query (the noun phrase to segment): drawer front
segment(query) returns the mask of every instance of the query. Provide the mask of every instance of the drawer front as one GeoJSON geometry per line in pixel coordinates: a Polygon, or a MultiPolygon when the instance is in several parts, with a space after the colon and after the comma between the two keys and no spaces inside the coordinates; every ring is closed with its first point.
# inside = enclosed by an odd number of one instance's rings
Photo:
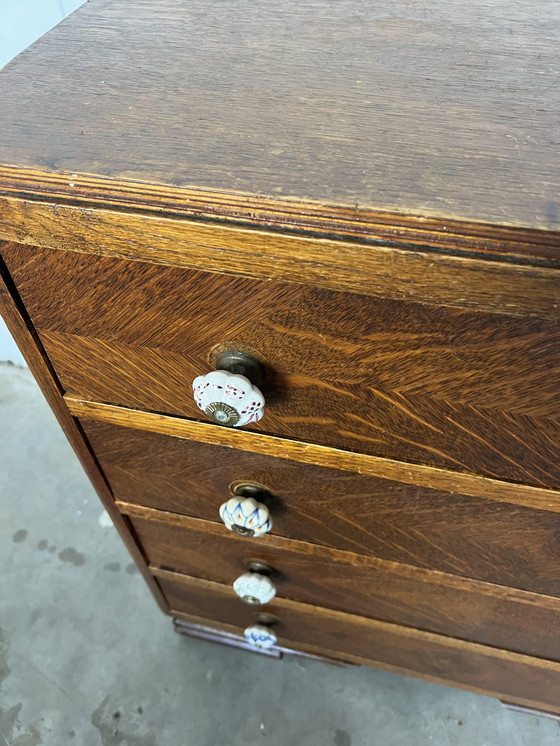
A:
{"type": "MultiPolygon", "coordinates": [[[[400,483],[394,481],[201,443],[89,420],[80,420],[116,497],[123,501],[219,522],[219,506],[231,497],[231,488],[240,483],[264,485],[274,497],[271,509],[273,534],[436,570],[544,593],[555,594],[560,591],[560,514],[400,483]]],[[[246,539],[255,544],[255,551],[259,550],[259,539],[246,539]]]]}
{"type": "MultiPolygon", "coordinates": [[[[257,543],[222,532],[219,526],[202,521],[120,505],[130,518],[150,563],[154,566],[225,584],[231,589],[234,581],[246,571],[246,563],[251,560],[266,562],[276,571],[272,578],[280,597],[402,624],[530,654],[560,659],[556,632],[560,631],[560,602],[555,599],[362,556],[269,536],[257,543]]],[[[238,598],[240,607],[247,606],[238,598]]]]}
{"type": "MultiPolygon", "coordinates": [[[[276,598],[266,609],[279,619],[273,628],[280,645],[337,658],[366,662],[467,687],[503,698],[537,702],[558,712],[558,692],[560,685],[560,665],[554,663],[395,625],[276,598]]],[[[212,624],[227,625],[230,630],[241,635],[244,627],[256,623],[254,612],[241,604],[232,596],[228,588],[216,583],[208,583],[172,573],[157,573],[157,578],[171,606],[172,612],[212,624]]]]}
{"type": "Polygon", "coordinates": [[[269,282],[90,255],[8,244],[2,249],[5,260],[65,390],[81,397],[194,418],[202,417],[192,400],[191,383],[195,377],[210,370],[209,353],[219,343],[257,350],[271,372],[262,389],[268,403],[264,419],[250,428],[300,440],[539,485],[560,486],[560,468],[556,450],[560,437],[560,330],[557,324],[535,319],[460,310],[324,290],[294,284],[269,282]]]}

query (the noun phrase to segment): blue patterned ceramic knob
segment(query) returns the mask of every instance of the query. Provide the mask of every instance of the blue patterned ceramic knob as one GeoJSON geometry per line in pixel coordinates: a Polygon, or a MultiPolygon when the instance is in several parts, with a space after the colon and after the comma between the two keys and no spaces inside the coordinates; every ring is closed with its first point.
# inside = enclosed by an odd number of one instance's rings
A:
{"type": "Polygon", "coordinates": [[[269,532],[272,527],[272,521],[268,508],[263,504],[250,497],[246,497],[234,496],[221,505],[219,512],[222,520],[227,528],[242,536],[257,538],[269,532]]]}
{"type": "Polygon", "coordinates": [[[261,624],[257,624],[247,627],[244,631],[244,635],[247,642],[257,648],[264,649],[268,649],[275,646],[277,643],[277,638],[270,628],[261,624]]]}

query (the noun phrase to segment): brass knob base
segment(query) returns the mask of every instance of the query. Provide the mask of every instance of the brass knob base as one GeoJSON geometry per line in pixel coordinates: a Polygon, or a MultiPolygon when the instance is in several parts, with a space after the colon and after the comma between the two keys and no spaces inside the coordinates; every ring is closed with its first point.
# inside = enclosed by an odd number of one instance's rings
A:
{"type": "Polygon", "coordinates": [[[240,536],[252,538],[254,535],[254,530],[250,528],[235,524],[231,528],[232,531],[240,536]]]}
{"type": "Polygon", "coordinates": [[[266,561],[252,558],[244,561],[245,567],[251,572],[258,573],[262,575],[269,576],[273,575],[275,572],[274,568],[268,563],[266,561]]]}
{"type": "Polygon", "coordinates": [[[247,595],[242,598],[242,601],[248,604],[253,605],[261,605],[262,602],[257,598],[253,596],[247,595]]]}
{"type": "Polygon", "coordinates": [[[219,353],[216,357],[214,363],[215,368],[219,370],[225,370],[230,373],[245,376],[253,385],[258,386],[261,384],[264,377],[264,368],[260,361],[247,353],[237,350],[232,349],[219,353]]]}
{"type": "Polygon", "coordinates": [[[274,507],[277,501],[273,494],[267,488],[262,485],[253,483],[235,482],[230,485],[229,489],[232,495],[247,498],[252,498],[270,509],[274,507]]]}

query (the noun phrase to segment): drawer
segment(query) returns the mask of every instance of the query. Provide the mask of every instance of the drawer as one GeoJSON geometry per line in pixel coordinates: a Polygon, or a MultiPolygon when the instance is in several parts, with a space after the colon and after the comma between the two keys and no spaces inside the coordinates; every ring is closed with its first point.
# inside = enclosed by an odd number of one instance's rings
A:
{"type": "Polygon", "coordinates": [[[469,311],[318,289],[298,284],[270,282],[91,255],[7,244],[2,253],[64,389],[78,397],[193,418],[202,417],[192,398],[191,383],[195,377],[210,370],[209,355],[218,344],[258,351],[270,373],[262,388],[267,401],[265,418],[250,428],[295,439],[462,471],[469,471],[534,485],[560,486],[560,466],[556,449],[560,438],[560,330],[557,324],[532,318],[469,311]]]}
{"type": "MultiPolygon", "coordinates": [[[[273,628],[281,646],[356,662],[372,663],[377,666],[460,685],[481,692],[508,699],[539,702],[541,710],[546,702],[554,712],[558,711],[557,693],[560,687],[560,665],[555,663],[396,625],[276,598],[266,609],[279,619],[273,628]]],[[[238,602],[225,586],[172,573],[156,571],[158,581],[170,604],[173,614],[202,623],[226,628],[231,632],[241,635],[244,627],[256,622],[254,611],[238,602]]]]}
{"type": "MultiPolygon", "coordinates": [[[[91,420],[80,421],[116,497],[122,501],[219,522],[219,506],[231,497],[230,487],[242,483],[265,485],[274,497],[272,506],[273,534],[417,566],[554,595],[560,592],[560,514],[506,503],[401,483],[395,481],[192,441],[91,420]]],[[[245,539],[256,545],[254,551],[259,551],[259,539],[245,539]]]]}
{"type": "MultiPolygon", "coordinates": [[[[220,526],[202,521],[132,506],[120,504],[120,509],[128,515],[150,563],[154,566],[225,584],[231,589],[233,581],[246,571],[246,563],[251,560],[266,562],[276,571],[272,578],[279,596],[318,606],[350,612],[522,652],[560,659],[555,630],[560,633],[560,601],[556,599],[363,556],[276,537],[268,536],[256,543],[225,532],[220,526]]],[[[247,605],[237,598],[240,607],[247,605]]]]}

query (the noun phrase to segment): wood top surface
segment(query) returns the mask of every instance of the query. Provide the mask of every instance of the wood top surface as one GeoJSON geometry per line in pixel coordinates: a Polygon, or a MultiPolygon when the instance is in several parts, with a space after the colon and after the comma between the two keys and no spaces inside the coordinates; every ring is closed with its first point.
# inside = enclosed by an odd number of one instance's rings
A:
{"type": "Polygon", "coordinates": [[[250,195],[270,199],[383,211],[395,216],[406,215],[559,231],[560,134],[559,53],[560,5],[554,0],[476,0],[466,3],[456,0],[378,2],[370,0],[285,0],[281,3],[244,0],[91,0],[0,72],[0,163],[53,172],[91,174],[121,180],[250,195]]]}

